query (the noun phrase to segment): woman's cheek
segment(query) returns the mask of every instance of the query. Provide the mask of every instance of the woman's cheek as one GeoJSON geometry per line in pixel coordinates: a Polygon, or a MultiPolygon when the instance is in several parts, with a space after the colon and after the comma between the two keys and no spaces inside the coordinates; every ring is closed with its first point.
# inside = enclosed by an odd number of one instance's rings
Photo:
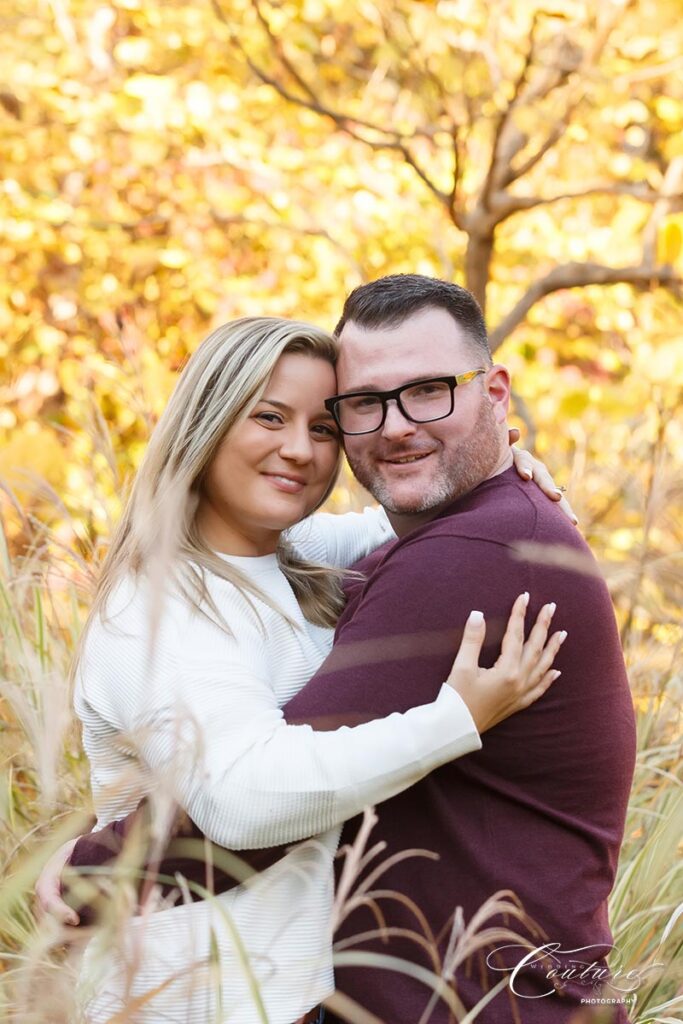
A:
{"type": "Polygon", "coordinates": [[[307,503],[309,513],[318,506],[329,486],[336,469],[338,462],[338,454],[339,450],[337,445],[329,445],[330,450],[329,456],[326,451],[326,458],[321,461],[317,483],[315,487],[311,489],[309,501],[307,503]]]}

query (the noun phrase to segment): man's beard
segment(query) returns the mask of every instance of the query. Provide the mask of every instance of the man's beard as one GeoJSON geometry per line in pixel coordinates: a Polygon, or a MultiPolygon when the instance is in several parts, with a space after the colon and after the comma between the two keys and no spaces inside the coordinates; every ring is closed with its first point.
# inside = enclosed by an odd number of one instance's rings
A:
{"type": "MultiPolygon", "coordinates": [[[[361,458],[348,459],[352,470],[359,483],[389,512],[399,515],[424,513],[432,509],[436,510],[469,493],[492,474],[499,462],[501,453],[500,428],[495,419],[491,404],[486,398],[482,398],[480,409],[471,432],[455,446],[443,448],[435,455],[439,459],[425,493],[405,502],[393,497],[391,485],[387,484],[380,471],[361,458]]],[[[405,451],[405,445],[400,450],[405,451]]]]}

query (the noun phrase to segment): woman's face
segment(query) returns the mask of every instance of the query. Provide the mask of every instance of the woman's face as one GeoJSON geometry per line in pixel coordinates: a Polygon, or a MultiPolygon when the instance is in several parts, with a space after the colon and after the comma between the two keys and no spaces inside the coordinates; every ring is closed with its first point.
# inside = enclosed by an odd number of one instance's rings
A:
{"type": "Polygon", "coordinates": [[[335,369],[323,358],[290,352],[279,359],[258,403],[246,420],[236,426],[224,437],[204,478],[198,512],[198,526],[208,544],[215,549],[229,554],[255,556],[271,553],[275,550],[280,533],[303,518],[317,506],[329,485],[338,460],[339,436],[335,423],[324,407],[323,400],[336,392],[335,369]]]}

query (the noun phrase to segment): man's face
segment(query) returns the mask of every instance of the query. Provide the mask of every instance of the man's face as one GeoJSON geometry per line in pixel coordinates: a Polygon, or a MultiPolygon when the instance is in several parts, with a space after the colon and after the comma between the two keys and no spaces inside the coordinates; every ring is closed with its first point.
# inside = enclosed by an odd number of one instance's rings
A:
{"type": "MultiPolygon", "coordinates": [[[[355,476],[389,512],[400,517],[430,516],[502,469],[510,462],[505,421],[509,394],[509,378],[503,367],[495,367],[469,383],[455,388],[453,413],[445,419],[422,424],[405,419],[394,401],[389,403],[383,428],[371,434],[344,437],[346,453],[355,476]]],[[[385,391],[415,380],[462,373],[482,366],[475,349],[446,310],[428,307],[393,328],[367,329],[348,321],[341,333],[341,354],[337,368],[339,393],[367,390],[385,391]]]]}

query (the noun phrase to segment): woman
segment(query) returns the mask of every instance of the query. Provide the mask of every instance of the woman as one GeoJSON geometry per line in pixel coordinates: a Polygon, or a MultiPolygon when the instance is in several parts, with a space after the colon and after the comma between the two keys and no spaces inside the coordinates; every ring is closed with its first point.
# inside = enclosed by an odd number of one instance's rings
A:
{"type": "Polygon", "coordinates": [[[209,840],[233,850],[289,844],[315,835],[249,882],[219,896],[135,917],[127,922],[116,946],[104,931],[86,952],[87,1014],[90,1021],[108,1020],[127,1005],[132,1020],[269,1022],[289,1024],[333,990],[331,951],[332,864],[342,822],[372,803],[389,798],[445,762],[479,747],[479,733],[538,697],[555,678],[550,666],[563,638],[558,633],[545,644],[553,606],[543,609],[526,646],[521,641],[526,596],[517,600],[497,667],[479,672],[469,652],[481,648],[484,620],[475,613],[451,674],[434,703],[333,733],[286,725],[280,709],[314,673],[330,649],[334,621],[343,604],[342,569],[393,536],[383,512],[305,518],[329,496],[339,464],[339,438],[323,400],[335,391],[336,340],[307,324],[259,318],[238,321],[215,330],[193,354],[155,430],[106,561],[77,659],[75,701],[92,770],[93,795],[100,827],[131,812],[142,798],[154,793],[157,808],[180,805],[209,840]]]}

